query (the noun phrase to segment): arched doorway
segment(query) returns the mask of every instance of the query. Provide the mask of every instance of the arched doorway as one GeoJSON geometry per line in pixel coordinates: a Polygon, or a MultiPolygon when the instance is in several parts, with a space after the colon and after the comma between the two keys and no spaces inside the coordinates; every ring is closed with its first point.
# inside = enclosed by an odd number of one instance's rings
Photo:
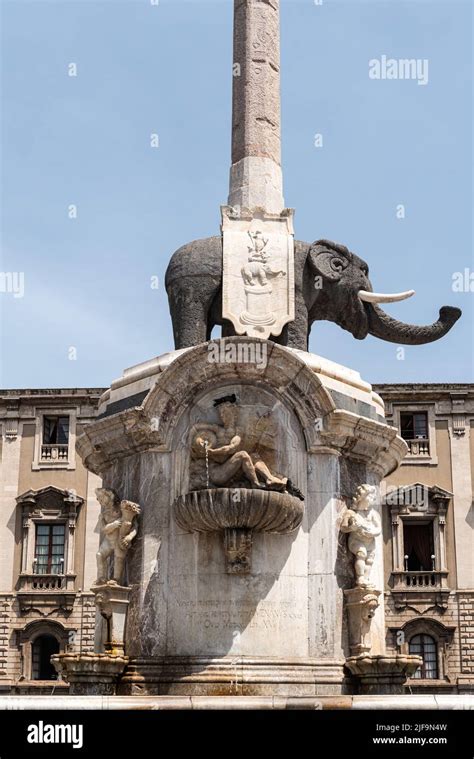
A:
{"type": "Polygon", "coordinates": [[[50,660],[51,656],[60,652],[60,646],[58,641],[53,635],[47,634],[42,634],[35,639],[32,645],[32,680],[57,680],[57,674],[50,660]]]}

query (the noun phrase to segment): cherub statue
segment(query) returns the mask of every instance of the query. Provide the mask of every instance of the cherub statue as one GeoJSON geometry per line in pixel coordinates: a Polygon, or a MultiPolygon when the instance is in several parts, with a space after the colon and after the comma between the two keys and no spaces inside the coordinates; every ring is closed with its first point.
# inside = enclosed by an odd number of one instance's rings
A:
{"type": "Polygon", "coordinates": [[[125,555],[138,531],[137,518],[140,513],[140,508],[137,504],[127,500],[120,501],[112,490],[105,488],[97,488],[96,495],[101,507],[101,535],[99,549],[97,555],[97,570],[98,574],[95,585],[107,584],[112,585],[119,585],[122,578],[125,555]],[[107,559],[113,555],[113,564],[112,579],[107,578],[107,559]]]}
{"type": "Polygon", "coordinates": [[[353,509],[346,509],[341,526],[341,531],[348,534],[348,548],[355,557],[354,566],[357,587],[368,588],[374,587],[369,582],[370,571],[375,557],[375,538],[381,534],[381,523],[379,515],[374,508],[377,497],[376,487],[366,484],[359,486],[353,499],[353,509]]]}

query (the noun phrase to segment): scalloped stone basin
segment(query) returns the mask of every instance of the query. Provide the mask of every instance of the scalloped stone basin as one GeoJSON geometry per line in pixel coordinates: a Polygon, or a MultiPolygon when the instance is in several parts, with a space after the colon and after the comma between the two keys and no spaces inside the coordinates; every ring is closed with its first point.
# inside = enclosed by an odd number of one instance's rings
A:
{"type": "Polygon", "coordinates": [[[179,526],[185,530],[201,532],[212,532],[230,529],[240,529],[283,534],[291,533],[300,526],[304,512],[304,502],[290,494],[260,489],[232,488],[215,488],[189,492],[175,500],[174,507],[174,517],[179,526]]]}

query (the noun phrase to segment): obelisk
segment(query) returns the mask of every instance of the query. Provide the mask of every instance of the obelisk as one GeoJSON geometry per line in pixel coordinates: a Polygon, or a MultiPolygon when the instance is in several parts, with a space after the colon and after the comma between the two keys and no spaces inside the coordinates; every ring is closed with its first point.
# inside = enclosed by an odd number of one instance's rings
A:
{"type": "Polygon", "coordinates": [[[282,184],[281,155],[280,62],[279,0],[234,0],[233,102],[232,125],[232,164],[230,173],[229,206],[239,206],[247,208],[261,207],[270,213],[281,213],[284,207],[282,184]]]}
{"type": "Polygon", "coordinates": [[[285,324],[294,319],[294,250],[293,211],[284,207],[281,162],[280,68],[280,29],[279,0],[234,0],[233,112],[232,121],[232,159],[228,205],[222,207],[223,263],[223,318],[231,322],[237,334],[263,338],[279,335],[285,324]]]}

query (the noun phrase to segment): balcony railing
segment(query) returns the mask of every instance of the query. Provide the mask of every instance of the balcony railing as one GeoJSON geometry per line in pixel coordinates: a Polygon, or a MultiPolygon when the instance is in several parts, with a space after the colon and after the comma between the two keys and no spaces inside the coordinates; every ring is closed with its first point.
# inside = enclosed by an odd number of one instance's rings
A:
{"type": "Polygon", "coordinates": [[[423,456],[430,457],[430,452],[429,439],[404,439],[408,446],[408,456],[423,456]]]}
{"type": "Polygon", "coordinates": [[[42,574],[33,573],[21,573],[19,580],[19,592],[41,592],[45,593],[57,591],[70,591],[74,590],[74,583],[75,575],[53,574],[54,573],[42,574]]]}
{"type": "Polygon", "coordinates": [[[394,585],[393,590],[435,590],[447,587],[447,581],[448,571],[402,571],[393,573],[394,581],[394,585]]]}
{"type": "Polygon", "coordinates": [[[42,444],[41,447],[40,461],[43,462],[68,462],[68,445],[66,444],[58,445],[60,444],[42,444]]]}
{"type": "Polygon", "coordinates": [[[436,587],[438,578],[437,574],[434,572],[407,572],[404,577],[406,586],[409,587],[436,587]]]}

